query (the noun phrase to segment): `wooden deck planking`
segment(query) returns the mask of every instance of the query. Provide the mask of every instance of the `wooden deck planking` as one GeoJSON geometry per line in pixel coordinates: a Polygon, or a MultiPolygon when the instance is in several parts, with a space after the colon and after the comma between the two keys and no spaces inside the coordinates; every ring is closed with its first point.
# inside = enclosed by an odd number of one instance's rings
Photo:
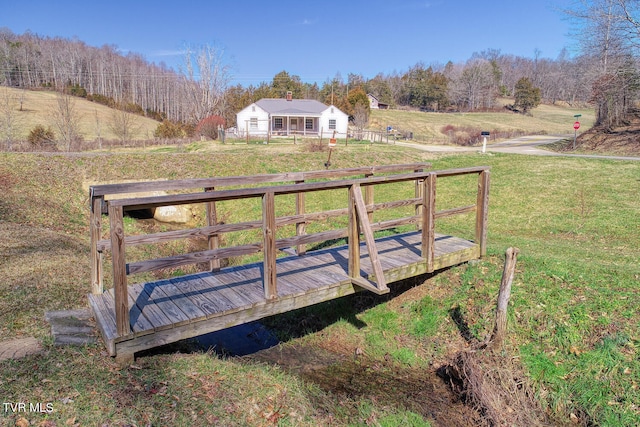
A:
{"type": "MultiPolygon", "coordinates": [[[[117,337],[115,324],[113,290],[108,291],[101,295],[89,295],[98,323],[111,353],[115,354],[115,347],[139,350],[167,342],[178,336],[195,336],[198,332],[222,329],[234,322],[230,316],[234,315],[239,319],[255,319],[305,306],[355,292],[348,275],[348,247],[339,247],[309,252],[305,255],[280,258],[276,262],[278,295],[276,302],[265,300],[262,282],[262,263],[226,268],[214,273],[204,272],[171,279],[129,286],[129,302],[132,333],[125,337],[117,337]],[[195,325],[204,321],[214,322],[209,324],[195,325]],[[142,337],[158,333],[157,337],[142,337]],[[175,328],[177,332],[168,331],[175,328]]],[[[420,231],[380,238],[376,242],[385,277],[389,283],[426,272],[425,260],[420,256],[421,240],[420,231]]],[[[454,237],[437,235],[436,239],[435,256],[439,268],[463,262],[475,257],[477,245],[470,241],[454,237]]],[[[375,279],[365,243],[361,248],[361,273],[363,278],[375,279]]]]}

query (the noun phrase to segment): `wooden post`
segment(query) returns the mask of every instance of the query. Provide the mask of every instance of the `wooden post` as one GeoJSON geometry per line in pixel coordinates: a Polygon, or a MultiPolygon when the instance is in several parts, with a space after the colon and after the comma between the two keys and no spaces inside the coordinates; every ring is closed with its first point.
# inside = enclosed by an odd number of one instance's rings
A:
{"type": "MultiPolygon", "coordinates": [[[[368,251],[369,259],[374,273],[376,277],[377,287],[371,290],[378,293],[385,293],[389,292],[381,265],[373,232],[367,216],[367,212],[361,189],[359,184],[354,184],[351,188],[353,195],[353,199],[355,206],[356,213],[361,230],[364,236],[368,251]]],[[[368,287],[366,283],[364,287],[368,287]]]]}
{"type": "Polygon", "coordinates": [[[437,175],[431,172],[424,181],[423,184],[422,233],[422,257],[426,259],[427,269],[429,273],[434,271],[435,245],[435,238],[436,186],[436,181],[437,175]]]}
{"type": "Polygon", "coordinates": [[[263,250],[264,260],[263,265],[264,269],[263,276],[263,282],[265,297],[268,301],[277,298],[276,269],[276,232],[275,209],[275,196],[273,191],[269,191],[264,194],[262,199],[263,223],[263,250]]]}
{"type": "MultiPolygon", "coordinates": [[[[424,180],[416,179],[415,184],[415,198],[419,199],[423,199],[423,184],[424,180]]],[[[423,207],[423,203],[415,205],[415,214],[418,218],[422,218],[423,207]]],[[[417,230],[420,230],[422,225],[422,221],[418,221],[416,225],[417,230]]],[[[414,172],[416,173],[425,171],[423,169],[415,169],[414,172]]]]}
{"type": "MultiPolygon", "coordinates": [[[[365,203],[368,207],[374,203],[374,185],[370,185],[365,187],[365,193],[364,195],[365,199],[365,203]]],[[[372,212],[368,212],[368,218],[370,223],[373,222],[373,210],[372,212]]],[[[371,177],[374,175],[371,173],[369,174],[365,174],[365,178],[371,177]]]]}
{"type": "Polygon", "coordinates": [[[115,305],[116,327],[118,336],[126,336],[130,334],[130,321],[128,303],[127,275],[125,257],[123,210],[122,206],[109,206],[109,213],[111,240],[112,261],[113,275],[115,305]]]}
{"type": "Polygon", "coordinates": [[[348,273],[351,278],[355,278],[360,277],[360,245],[359,226],[355,203],[355,197],[354,193],[355,185],[349,186],[348,208],[348,273]]]}
{"type": "MultiPolygon", "coordinates": [[[[296,215],[304,215],[305,211],[305,193],[301,192],[296,193],[296,198],[295,202],[296,206],[296,215]]],[[[296,223],[296,236],[298,237],[306,234],[306,224],[304,220],[296,223]]],[[[298,244],[296,250],[298,256],[306,254],[306,244],[298,244]]],[[[302,184],[306,181],[302,180],[296,182],[296,184],[302,184]]]]}
{"type": "Polygon", "coordinates": [[[97,246],[101,236],[101,221],[103,197],[101,196],[96,197],[92,195],[91,197],[90,228],[90,241],[91,245],[90,250],[91,276],[91,292],[94,294],[102,294],[104,290],[103,281],[103,255],[102,251],[98,251],[97,246]]]}
{"type": "Polygon", "coordinates": [[[479,174],[478,181],[478,187],[476,211],[475,239],[480,248],[480,256],[486,256],[486,244],[487,236],[488,214],[489,193],[490,181],[490,174],[489,170],[484,170],[479,174]]]}
{"type": "MultiPolygon", "coordinates": [[[[217,225],[217,214],[216,205],[215,201],[211,201],[206,203],[206,217],[208,226],[213,226],[217,225]]],[[[219,245],[219,234],[208,235],[208,249],[211,250],[218,249],[219,245]]],[[[217,259],[212,259],[209,263],[210,271],[219,271],[221,267],[220,259],[216,258],[217,259]]],[[[205,192],[210,192],[215,190],[214,186],[213,187],[205,188],[205,192]]]]}
{"type": "Polygon", "coordinates": [[[490,339],[488,345],[495,349],[501,348],[506,335],[507,315],[507,311],[515,270],[519,249],[511,247],[506,250],[505,257],[505,262],[498,298],[496,313],[496,321],[494,329],[490,339]]]}

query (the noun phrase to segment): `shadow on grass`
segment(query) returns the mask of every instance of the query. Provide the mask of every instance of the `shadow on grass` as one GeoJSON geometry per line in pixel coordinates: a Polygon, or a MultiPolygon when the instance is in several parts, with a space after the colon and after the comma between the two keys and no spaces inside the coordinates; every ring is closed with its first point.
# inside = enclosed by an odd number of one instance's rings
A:
{"type": "Polygon", "coordinates": [[[138,353],[141,357],[158,354],[179,353],[188,353],[198,351],[208,351],[224,357],[231,356],[247,356],[307,335],[318,332],[339,321],[344,320],[359,329],[368,326],[357,317],[362,312],[394,298],[429,279],[434,274],[426,274],[390,284],[390,293],[383,295],[378,295],[364,291],[325,302],[244,324],[159,347],[138,353]]]}

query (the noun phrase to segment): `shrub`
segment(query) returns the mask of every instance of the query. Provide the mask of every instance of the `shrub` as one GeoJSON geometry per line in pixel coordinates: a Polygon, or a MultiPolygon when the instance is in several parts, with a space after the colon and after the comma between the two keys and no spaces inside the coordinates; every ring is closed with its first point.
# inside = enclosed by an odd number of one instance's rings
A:
{"type": "Polygon", "coordinates": [[[163,122],[159,124],[154,132],[154,136],[158,138],[167,139],[184,138],[188,136],[188,132],[184,124],[168,120],[164,120],[163,122]]]}
{"type": "Polygon", "coordinates": [[[87,98],[87,93],[86,89],[78,84],[71,84],[70,81],[67,85],[66,89],[66,93],[71,94],[69,95],[85,98],[87,98]]]}
{"type": "Polygon", "coordinates": [[[143,116],[145,115],[144,109],[139,105],[135,103],[131,102],[126,104],[125,104],[122,109],[127,112],[143,116]]]}
{"type": "Polygon", "coordinates": [[[117,105],[114,99],[100,94],[91,94],[87,96],[88,101],[89,100],[106,106],[113,108],[117,105]]]}
{"type": "Polygon", "coordinates": [[[204,136],[210,139],[218,139],[218,129],[225,126],[225,121],[222,117],[215,115],[211,115],[201,120],[197,125],[195,129],[196,135],[204,136]]]}
{"type": "Polygon", "coordinates": [[[30,132],[28,136],[28,141],[33,145],[40,146],[48,144],[53,144],[55,141],[55,135],[53,131],[50,127],[46,128],[41,125],[36,125],[30,132]]]}

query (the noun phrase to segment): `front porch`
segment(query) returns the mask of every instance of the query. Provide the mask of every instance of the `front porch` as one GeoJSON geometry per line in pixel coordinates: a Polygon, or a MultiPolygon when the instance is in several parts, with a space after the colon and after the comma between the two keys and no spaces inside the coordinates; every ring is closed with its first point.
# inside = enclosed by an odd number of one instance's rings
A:
{"type": "Polygon", "coordinates": [[[289,116],[277,115],[270,118],[269,126],[271,135],[278,136],[288,136],[292,135],[311,136],[318,136],[320,133],[319,120],[319,116],[289,116]]]}

